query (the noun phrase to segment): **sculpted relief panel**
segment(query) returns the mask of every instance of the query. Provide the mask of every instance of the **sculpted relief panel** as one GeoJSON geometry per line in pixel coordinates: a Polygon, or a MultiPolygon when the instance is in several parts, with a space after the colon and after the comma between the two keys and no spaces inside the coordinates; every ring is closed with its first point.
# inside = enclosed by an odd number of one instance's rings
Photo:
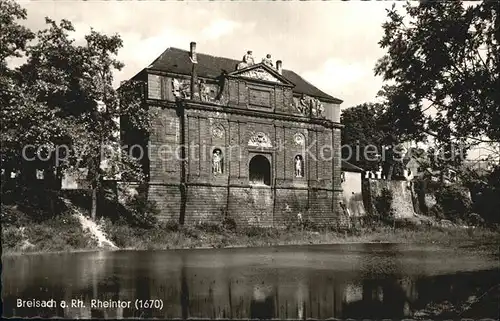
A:
{"type": "Polygon", "coordinates": [[[303,134],[301,133],[296,133],[294,136],[294,142],[295,144],[300,146],[304,146],[305,142],[305,138],[303,134]]]}
{"type": "MultiPolygon", "coordinates": [[[[221,92],[220,86],[218,84],[206,82],[204,79],[200,79],[197,84],[199,99],[204,102],[208,102],[223,105],[227,105],[227,99],[224,98],[221,92]]],[[[184,78],[172,78],[172,88],[174,96],[178,99],[191,99],[191,80],[184,78]]]]}
{"type": "Polygon", "coordinates": [[[317,99],[303,94],[300,98],[293,98],[294,106],[298,111],[305,116],[310,116],[316,118],[325,118],[324,107],[322,103],[317,99]]]}
{"type": "Polygon", "coordinates": [[[214,138],[221,138],[223,137],[225,132],[223,127],[219,124],[218,124],[214,126],[213,125],[212,134],[214,138]]]}
{"type": "Polygon", "coordinates": [[[174,78],[172,80],[172,88],[174,96],[175,97],[179,99],[190,99],[191,97],[191,93],[190,86],[191,82],[190,79],[174,78]]]}
{"type": "Polygon", "coordinates": [[[240,76],[254,79],[267,81],[280,83],[281,81],[276,77],[272,75],[264,69],[262,68],[257,68],[255,69],[246,71],[239,74],[240,76]]]}

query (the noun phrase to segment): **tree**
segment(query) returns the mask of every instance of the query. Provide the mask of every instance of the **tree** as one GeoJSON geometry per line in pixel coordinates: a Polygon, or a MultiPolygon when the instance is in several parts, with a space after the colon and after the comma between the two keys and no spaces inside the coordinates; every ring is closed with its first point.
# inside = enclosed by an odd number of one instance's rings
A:
{"type": "Polygon", "coordinates": [[[394,6],[388,10],[388,21],[383,24],[384,36],[378,44],[388,52],[376,63],[375,74],[383,76],[385,81],[391,81],[391,85],[385,85],[382,94],[386,97],[389,113],[393,116],[398,130],[419,139],[425,134],[432,135],[436,140],[446,143],[453,141],[463,144],[468,140],[500,142],[500,96],[498,92],[500,68],[500,3],[496,1],[486,1],[476,4],[466,5],[458,1],[422,1],[417,5],[407,4],[403,7],[407,15],[402,15],[394,6]],[[434,113],[425,113],[433,109],[434,113]]]}
{"type": "Polygon", "coordinates": [[[11,23],[10,30],[21,30],[16,33],[27,35],[23,44],[12,38],[10,46],[2,47],[2,58],[17,55],[16,48],[25,49],[26,62],[8,74],[3,72],[2,78],[7,79],[11,89],[9,96],[2,96],[6,106],[2,110],[2,149],[2,170],[8,166],[18,168],[26,177],[36,168],[43,167],[49,172],[61,173],[65,169],[70,167],[87,168],[93,192],[92,217],[96,216],[97,197],[104,179],[119,176],[140,181],[143,177],[139,162],[117,146],[118,142],[119,124],[116,120],[121,116],[125,116],[132,121],[132,125],[142,130],[146,130],[149,122],[148,113],[142,107],[143,84],[138,82],[130,82],[118,92],[112,88],[113,72],[124,65],[115,58],[123,42],[118,35],[103,35],[93,30],[85,37],[86,45],[76,45],[70,34],[74,31],[72,23],[63,19],[59,24],[46,17],[47,28],[33,34],[14,23],[16,17],[25,18],[26,12],[13,2],[2,2],[2,7],[6,6],[11,9],[2,12],[1,20],[11,23]],[[28,160],[23,153],[27,145],[33,145],[40,152],[37,156],[33,149],[28,160]],[[114,152],[110,157],[103,155],[114,141],[114,152]],[[33,43],[27,45],[28,39],[35,39],[33,43]],[[40,161],[40,154],[46,159],[48,161],[40,161]],[[108,166],[102,166],[105,159],[108,166]]]}
{"type": "Polygon", "coordinates": [[[392,176],[393,169],[402,159],[404,152],[398,145],[403,141],[401,137],[398,137],[393,125],[384,105],[375,103],[365,103],[344,110],[341,117],[341,123],[345,126],[342,132],[342,157],[352,163],[366,170],[378,170],[381,165],[384,175],[390,180],[392,176]]]}
{"type": "Polygon", "coordinates": [[[383,106],[379,104],[366,103],[343,110],[341,117],[341,123],[345,126],[341,133],[342,146],[342,157],[355,165],[367,170],[378,170],[379,161],[376,155],[380,155],[382,150],[385,134],[380,130],[379,121],[383,112],[383,106]],[[367,149],[367,146],[374,146],[367,149]],[[367,153],[365,156],[365,150],[367,153]]]}
{"type": "Polygon", "coordinates": [[[9,76],[12,76],[13,70],[8,67],[7,63],[9,59],[22,57],[27,43],[29,40],[33,39],[34,35],[30,30],[19,23],[19,20],[25,20],[27,16],[27,11],[14,1],[8,0],[0,0],[0,24],[2,31],[0,34],[0,84],[4,86],[8,85],[8,80],[9,76]]]}
{"type": "Polygon", "coordinates": [[[10,172],[17,167],[20,160],[20,149],[15,147],[19,145],[18,140],[23,139],[16,127],[16,123],[10,121],[9,117],[16,118],[13,120],[20,120],[23,108],[27,108],[31,113],[34,109],[29,107],[35,102],[28,94],[21,104],[16,93],[22,92],[19,85],[16,81],[17,75],[16,70],[9,68],[8,63],[10,59],[22,57],[28,41],[32,39],[34,35],[31,31],[18,22],[27,18],[27,12],[14,1],[0,0],[0,24],[2,31],[0,34],[0,103],[2,107],[0,110],[0,119],[2,130],[2,138],[0,146],[1,158],[1,167],[6,173],[6,177],[9,178],[10,172]]]}

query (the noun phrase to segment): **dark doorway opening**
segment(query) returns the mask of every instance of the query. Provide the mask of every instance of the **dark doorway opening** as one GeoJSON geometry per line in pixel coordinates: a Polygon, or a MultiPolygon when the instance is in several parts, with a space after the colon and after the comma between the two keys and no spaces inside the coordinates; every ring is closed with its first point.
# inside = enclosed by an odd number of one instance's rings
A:
{"type": "Polygon", "coordinates": [[[271,184],[271,168],[269,160],[265,157],[261,155],[256,155],[250,160],[249,167],[249,178],[251,184],[261,185],[265,185],[270,186],[271,184]]]}

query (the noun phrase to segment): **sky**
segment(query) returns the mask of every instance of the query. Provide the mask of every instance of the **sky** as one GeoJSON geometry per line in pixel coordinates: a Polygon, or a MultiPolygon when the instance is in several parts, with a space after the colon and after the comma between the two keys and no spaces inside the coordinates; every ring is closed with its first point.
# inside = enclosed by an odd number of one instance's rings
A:
{"type": "Polygon", "coordinates": [[[385,52],[377,45],[383,34],[382,24],[386,21],[386,10],[394,3],[388,1],[352,2],[334,1],[276,2],[267,1],[257,2],[200,1],[176,2],[151,0],[147,1],[88,1],[36,0],[32,1],[18,1],[28,12],[28,18],[24,24],[35,30],[44,27],[46,16],[55,20],[68,19],[74,24],[76,31],[74,37],[79,40],[93,28],[108,34],[118,33],[124,42],[118,57],[125,65],[122,71],[115,73],[116,86],[120,81],[128,79],[147,66],[167,48],[172,47],[188,50],[191,40],[196,42],[198,52],[240,60],[247,50],[252,50],[257,62],[269,52],[274,60],[283,60],[283,69],[291,69],[325,92],[344,101],[341,105],[343,109],[363,103],[376,101],[376,95],[382,84],[382,79],[375,76],[373,70],[376,62],[385,52]]]}

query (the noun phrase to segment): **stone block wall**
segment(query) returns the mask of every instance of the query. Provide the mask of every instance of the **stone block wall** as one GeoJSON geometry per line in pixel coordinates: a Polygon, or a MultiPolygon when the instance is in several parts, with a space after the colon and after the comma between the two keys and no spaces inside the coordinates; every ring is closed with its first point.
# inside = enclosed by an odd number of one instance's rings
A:
{"type": "Polygon", "coordinates": [[[173,96],[171,76],[160,74],[148,74],[148,104],[155,115],[149,141],[154,146],[149,149],[149,198],[156,201],[161,211],[160,220],[179,220],[182,211],[185,224],[218,221],[224,212],[234,218],[239,225],[251,225],[270,226],[282,224],[287,217],[295,217],[299,214],[319,223],[326,224],[342,223],[340,205],[342,190],[340,184],[340,127],[332,124],[338,105],[325,103],[326,120],[310,120],[294,107],[292,89],[288,86],[264,84],[232,78],[225,82],[223,93],[225,105],[191,101],[183,102],[184,114],[180,116],[173,96]],[[268,158],[271,167],[270,186],[250,185],[249,161],[257,154],[268,158]],[[214,149],[220,149],[223,155],[222,173],[212,173],[214,149]],[[303,177],[295,177],[295,158],[298,154],[303,158],[303,177]],[[257,146],[249,142],[262,132],[270,144],[257,146]],[[185,144],[186,161],[180,159],[182,140],[185,144]]]}
{"type": "Polygon", "coordinates": [[[160,210],[160,213],[158,219],[161,221],[179,221],[179,217],[181,209],[181,192],[180,185],[176,184],[167,185],[165,184],[150,184],[148,192],[148,199],[156,202],[157,205],[160,210]]]}
{"type": "Polygon", "coordinates": [[[227,208],[228,192],[228,188],[219,186],[203,186],[191,185],[187,187],[187,198],[186,207],[185,224],[191,225],[202,222],[217,223],[225,212],[227,208]]]}
{"type": "Polygon", "coordinates": [[[391,191],[393,196],[392,207],[397,218],[407,218],[415,216],[414,206],[413,208],[412,189],[411,182],[407,181],[387,180],[369,179],[365,185],[363,193],[368,193],[367,197],[368,201],[367,207],[370,212],[375,214],[375,204],[377,196],[381,195],[383,189],[387,189],[391,191]]]}

